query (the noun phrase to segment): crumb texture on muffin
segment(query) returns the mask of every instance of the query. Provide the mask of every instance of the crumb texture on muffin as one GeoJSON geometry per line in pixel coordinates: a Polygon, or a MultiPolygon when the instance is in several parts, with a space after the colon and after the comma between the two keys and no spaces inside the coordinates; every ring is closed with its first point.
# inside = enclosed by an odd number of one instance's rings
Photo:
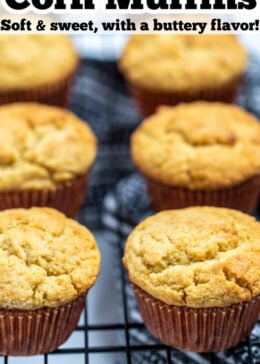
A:
{"type": "Polygon", "coordinates": [[[84,122],[68,111],[54,107],[30,103],[19,103],[0,107],[0,142],[1,146],[0,153],[0,191],[46,188],[54,188],[57,183],[63,182],[85,174],[93,162],[96,154],[96,139],[92,131],[84,122]]]}
{"type": "Polygon", "coordinates": [[[244,72],[247,61],[247,54],[234,35],[178,35],[152,34],[150,35],[135,35],[131,37],[123,52],[120,63],[120,67],[124,75],[129,81],[146,89],[154,89],[167,92],[172,91],[180,91],[191,92],[195,90],[220,86],[238,78],[244,72]]]}
{"type": "Polygon", "coordinates": [[[188,104],[181,104],[175,107],[160,107],[157,113],[146,119],[133,134],[131,142],[131,152],[133,160],[137,167],[147,176],[166,185],[183,187],[191,189],[216,189],[230,187],[238,184],[260,173],[260,124],[254,116],[234,105],[228,105],[220,103],[195,102],[188,104]]]}
{"type": "Polygon", "coordinates": [[[127,240],[123,261],[131,281],[154,297],[168,304],[173,305],[193,307],[222,307],[248,300],[260,294],[260,223],[256,222],[254,218],[238,211],[228,209],[211,207],[193,207],[180,210],[165,211],[148,218],[136,227],[127,240]]]}
{"type": "Polygon", "coordinates": [[[25,90],[40,86],[46,86],[58,82],[68,76],[75,72],[78,64],[78,57],[69,38],[63,35],[48,35],[44,34],[38,35],[12,35],[0,35],[0,47],[1,51],[0,66],[0,91],[25,90]]]}
{"type": "Polygon", "coordinates": [[[85,227],[55,210],[47,208],[32,208],[28,210],[22,209],[13,209],[0,212],[0,308],[35,309],[41,307],[55,307],[69,302],[87,291],[94,283],[99,272],[100,256],[94,237],[85,227]]]}

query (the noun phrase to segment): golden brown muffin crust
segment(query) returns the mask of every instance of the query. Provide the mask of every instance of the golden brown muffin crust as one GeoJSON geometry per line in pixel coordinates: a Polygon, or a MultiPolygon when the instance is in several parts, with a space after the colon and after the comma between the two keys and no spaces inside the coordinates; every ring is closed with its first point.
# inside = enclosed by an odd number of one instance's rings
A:
{"type": "Polygon", "coordinates": [[[193,307],[222,307],[248,300],[260,294],[260,224],[252,217],[237,211],[222,208],[206,207],[193,207],[179,210],[165,211],[148,218],[136,227],[127,240],[123,261],[131,281],[154,297],[168,304],[193,307]]]}
{"type": "Polygon", "coordinates": [[[13,209],[0,212],[0,307],[22,309],[35,309],[41,307],[55,307],[69,302],[85,292],[94,284],[100,268],[100,254],[94,238],[87,228],[53,209],[45,208],[32,208],[27,210],[23,209],[13,209]]]}
{"type": "Polygon", "coordinates": [[[44,34],[38,35],[15,35],[0,35],[0,47],[1,51],[0,64],[0,91],[26,90],[31,88],[52,85],[62,81],[76,71],[79,61],[78,57],[69,38],[63,35],[48,35],[44,34]]]}
{"type": "Polygon", "coordinates": [[[218,103],[195,102],[188,104],[181,104],[175,107],[161,107],[158,112],[144,121],[133,134],[131,142],[131,153],[136,166],[147,176],[166,185],[183,187],[191,189],[216,189],[230,187],[240,183],[251,177],[260,173],[260,126],[257,119],[237,106],[218,103]]]}
{"type": "Polygon", "coordinates": [[[54,107],[31,103],[19,103],[0,107],[0,191],[49,188],[54,188],[57,184],[74,178],[81,175],[85,174],[93,162],[96,154],[96,139],[92,131],[84,122],[68,111],[54,107]]]}
{"type": "Polygon", "coordinates": [[[135,35],[131,37],[124,50],[120,62],[120,67],[122,72],[129,81],[141,87],[158,91],[179,91],[189,92],[207,89],[225,84],[237,79],[244,72],[247,61],[247,56],[244,49],[233,35],[185,35],[151,34],[149,35],[135,35]]]}

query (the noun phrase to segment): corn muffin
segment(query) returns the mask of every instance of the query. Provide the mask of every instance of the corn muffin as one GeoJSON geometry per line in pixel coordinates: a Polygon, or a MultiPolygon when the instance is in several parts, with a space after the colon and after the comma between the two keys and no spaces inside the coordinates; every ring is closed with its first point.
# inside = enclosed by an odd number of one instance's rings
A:
{"type": "Polygon", "coordinates": [[[252,217],[235,210],[211,207],[192,207],[184,209],[164,211],[146,219],[136,227],[127,240],[123,261],[134,289],[138,305],[147,328],[164,343],[180,349],[195,351],[211,351],[222,350],[235,345],[248,335],[256,322],[260,311],[260,224],[252,217]]]}
{"type": "Polygon", "coordinates": [[[72,217],[76,215],[83,201],[85,194],[90,171],[96,154],[96,138],[87,124],[68,111],[57,107],[31,103],[17,103],[0,107],[0,190],[0,210],[17,207],[46,206],[57,208],[66,214],[72,217]]]}
{"type": "Polygon", "coordinates": [[[231,102],[235,99],[247,62],[247,54],[234,35],[199,35],[147,34],[145,35],[135,35],[130,38],[122,54],[119,66],[128,83],[134,97],[144,115],[151,115],[159,104],[174,105],[180,102],[187,102],[201,100],[231,102]]]}
{"type": "Polygon", "coordinates": [[[208,205],[228,207],[238,209],[247,212],[253,212],[256,206],[259,192],[260,170],[260,124],[254,116],[236,106],[222,103],[211,103],[202,101],[188,104],[181,104],[174,107],[167,106],[159,108],[157,113],[144,120],[133,134],[131,142],[131,152],[134,163],[146,178],[147,185],[152,199],[153,205],[156,210],[186,207],[196,205],[208,205]]]}
{"type": "Polygon", "coordinates": [[[79,65],[79,58],[69,38],[63,35],[48,35],[44,34],[40,35],[0,35],[0,42],[1,55],[0,62],[0,104],[13,102],[34,101],[60,106],[66,106],[67,102],[69,89],[79,65]]]}
{"type": "Polygon", "coordinates": [[[88,229],[57,211],[49,208],[32,208],[30,209],[11,209],[0,212],[0,333],[0,354],[5,355],[34,355],[53,351],[67,339],[76,326],[85,303],[86,294],[95,282],[100,269],[100,254],[94,238],[88,229]]]}

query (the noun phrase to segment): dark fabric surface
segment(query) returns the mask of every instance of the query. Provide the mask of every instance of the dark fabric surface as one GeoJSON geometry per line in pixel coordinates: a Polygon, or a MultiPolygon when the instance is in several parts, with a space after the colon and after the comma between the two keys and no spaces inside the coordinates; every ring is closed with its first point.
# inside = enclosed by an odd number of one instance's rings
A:
{"type": "Polygon", "coordinates": [[[101,212],[102,200],[105,194],[112,189],[119,180],[133,171],[133,167],[130,161],[128,143],[129,145],[129,137],[131,133],[140,121],[140,116],[137,111],[134,104],[129,97],[123,80],[119,73],[115,62],[103,62],[91,60],[83,60],[71,96],[70,109],[76,113],[81,118],[89,123],[98,139],[98,155],[91,176],[91,181],[88,195],[84,205],[79,216],[79,220],[85,223],[91,228],[101,228],[101,212]]]}

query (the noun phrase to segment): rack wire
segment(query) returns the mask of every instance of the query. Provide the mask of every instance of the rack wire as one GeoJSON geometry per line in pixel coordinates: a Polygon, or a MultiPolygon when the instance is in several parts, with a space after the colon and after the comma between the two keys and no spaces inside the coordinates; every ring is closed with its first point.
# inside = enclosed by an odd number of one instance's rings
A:
{"type": "MultiPolygon", "coordinates": [[[[140,116],[128,94],[124,83],[114,62],[105,62],[90,60],[83,60],[72,96],[70,108],[91,125],[99,140],[99,151],[97,161],[93,171],[88,198],[79,215],[79,221],[88,226],[92,231],[108,229],[114,232],[115,238],[113,244],[115,272],[113,279],[117,280],[117,292],[121,299],[118,309],[122,311],[123,321],[117,322],[91,324],[88,316],[89,308],[87,303],[79,324],[74,333],[80,334],[83,338],[78,345],[70,346],[70,342],[51,353],[37,356],[34,363],[41,364],[63,364],[65,356],[73,355],[69,363],[82,364],[95,364],[98,356],[102,354],[102,363],[111,363],[111,354],[116,354],[113,363],[118,364],[218,364],[260,364],[260,319],[250,337],[235,347],[222,352],[198,354],[185,353],[166,346],[154,339],[136,315],[137,310],[132,292],[123,268],[121,262],[123,247],[126,236],[136,223],[149,212],[148,203],[145,199],[145,193],[137,196],[135,191],[140,191],[140,182],[136,176],[124,178],[134,172],[129,155],[129,136],[140,121],[140,116]],[[107,344],[98,345],[91,343],[91,335],[98,332],[106,337],[112,332],[116,332],[116,340],[107,340],[107,344]],[[109,204],[104,206],[104,197],[108,194],[109,199],[105,200],[109,204]],[[135,216],[134,222],[130,219],[134,212],[135,216]],[[133,211],[133,206],[139,210],[133,211]],[[130,197],[132,204],[128,203],[130,197]],[[117,182],[123,179],[122,183],[117,182]]],[[[260,87],[259,60],[253,57],[246,77],[243,91],[238,101],[247,109],[260,117],[259,101],[260,97],[260,87]]],[[[28,358],[16,358],[4,356],[0,358],[0,364],[30,363],[28,358]]]]}
{"type": "MultiPolygon", "coordinates": [[[[75,347],[60,348],[49,354],[42,355],[38,357],[37,363],[52,364],[51,358],[54,356],[63,358],[64,355],[73,354],[81,354],[76,363],[95,364],[95,358],[93,354],[105,354],[109,357],[109,353],[118,353],[122,354],[116,363],[132,364],[143,362],[146,353],[147,358],[151,358],[155,355],[152,362],[163,364],[170,364],[181,363],[185,364],[194,363],[207,363],[211,364],[236,363],[241,363],[256,364],[260,362],[260,340],[259,336],[252,335],[236,347],[228,350],[219,358],[216,353],[208,353],[197,356],[197,361],[190,359],[184,352],[181,360],[177,355],[181,353],[174,349],[166,346],[155,340],[155,342],[143,344],[131,344],[131,331],[135,330],[144,331],[145,335],[150,336],[142,322],[132,322],[129,317],[129,312],[127,303],[128,297],[127,290],[130,288],[122,266],[119,260],[120,269],[121,291],[122,296],[124,323],[98,324],[88,324],[87,306],[84,311],[83,316],[83,324],[78,325],[75,331],[83,333],[84,337],[84,343],[75,347]],[[94,346],[89,343],[89,333],[96,331],[108,332],[112,330],[124,333],[125,345],[118,343],[113,345],[99,346],[94,346]],[[235,360],[233,354],[237,351],[244,352],[235,360]],[[138,353],[141,353],[140,358],[138,358],[138,353]],[[160,357],[157,356],[159,351],[160,357]],[[226,354],[226,360],[224,359],[226,354]]],[[[119,241],[117,245],[118,254],[122,255],[122,245],[119,241]]],[[[4,357],[4,364],[10,364],[9,357],[4,357]]],[[[257,324],[260,330],[260,320],[257,324]]],[[[64,363],[61,358],[60,363],[64,363]]]]}

